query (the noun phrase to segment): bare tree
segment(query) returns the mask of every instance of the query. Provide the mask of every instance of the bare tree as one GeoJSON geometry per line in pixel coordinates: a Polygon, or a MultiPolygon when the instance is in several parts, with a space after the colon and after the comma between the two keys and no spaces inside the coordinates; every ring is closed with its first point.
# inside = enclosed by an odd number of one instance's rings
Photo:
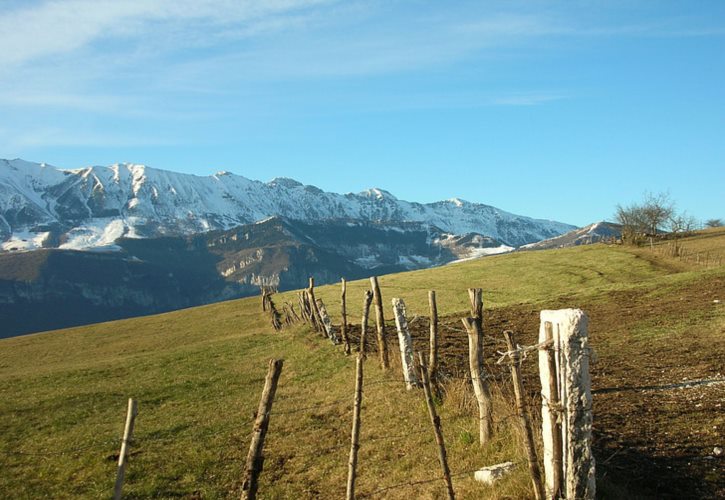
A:
{"type": "Polygon", "coordinates": [[[713,219],[708,219],[704,224],[707,228],[722,227],[723,223],[722,219],[715,218],[713,219]]]}
{"type": "Polygon", "coordinates": [[[675,238],[689,234],[697,228],[698,224],[697,219],[684,212],[681,213],[673,213],[669,220],[669,229],[675,238]]]}
{"type": "Polygon", "coordinates": [[[646,223],[641,206],[634,204],[627,206],[617,205],[615,213],[615,219],[622,227],[622,238],[623,242],[631,244],[637,244],[646,232],[646,223]]]}
{"type": "MultiPolygon", "coordinates": [[[[675,205],[668,194],[664,193],[655,194],[645,193],[643,201],[639,203],[634,203],[627,206],[617,205],[615,213],[615,220],[622,225],[622,238],[625,243],[638,244],[647,238],[651,241],[669,225],[675,215],[675,205]]],[[[685,223],[684,219],[678,222],[685,223]]]]}
{"type": "Polygon", "coordinates": [[[649,236],[653,237],[657,235],[659,230],[664,229],[666,223],[670,221],[675,213],[675,204],[670,198],[669,194],[663,193],[655,194],[649,193],[645,193],[645,198],[641,207],[643,216],[647,226],[647,231],[649,236]]]}

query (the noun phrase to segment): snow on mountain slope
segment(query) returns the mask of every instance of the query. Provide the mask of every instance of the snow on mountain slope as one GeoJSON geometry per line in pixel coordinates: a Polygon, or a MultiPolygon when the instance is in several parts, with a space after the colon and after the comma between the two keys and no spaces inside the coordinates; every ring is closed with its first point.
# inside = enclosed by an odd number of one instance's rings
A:
{"type": "Polygon", "coordinates": [[[215,229],[226,229],[276,215],[308,222],[335,219],[393,222],[423,222],[454,234],[481,233],[513,247],[557,236],[574,228],[570,225],[515,215],[490,206],[455,199],[427,204],[404,201],[381,189],[370,189],[357,194],[328,193],[287,178],[278,178],[266,183],[225,172],[205,177],[171,172],[134,164],[116,164],[109,167],[97,166],[72,170],[61,170],[47,165],[17,160],[0,160],[0,241],[4,241],[3,249],[27,249],[40,242],[47,246],[78,249],[110,245],[116,237],[144,237],[188,234],[215,229]],[[23,244],[13,246],[12,240],[23,244]]]}
{"type": "Polygon", "coordinates": [[[522,250],[537,250],[567,247],[590,244],[615,240],[621,238],[621,225],[603,221],[600,221],[553,238],[525,245],[520,248],[522,250]]]}

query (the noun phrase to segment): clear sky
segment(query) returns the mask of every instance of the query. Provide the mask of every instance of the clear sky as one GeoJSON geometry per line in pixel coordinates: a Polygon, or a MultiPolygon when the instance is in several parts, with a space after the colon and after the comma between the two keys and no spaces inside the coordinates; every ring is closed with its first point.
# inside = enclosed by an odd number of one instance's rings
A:
{"type": "Polygon", "coordinates": [[[154,0],[140,1],[76,0],[56,1],[0,0],[0,158],[22,158],[67,168],[128,162],[201,175],[227,170],[259,181],[285,175],[330,191],[351,192],[379,186],[406,200],[426,202],[455,197],[493,205],[516,213],[581,225],[611,217],[616,204],[637,201],[645,191],[668,191],[680,208],[701,219],[725,216],[725,1],[562,1],[448,2],[434,1],[154,0]]]}

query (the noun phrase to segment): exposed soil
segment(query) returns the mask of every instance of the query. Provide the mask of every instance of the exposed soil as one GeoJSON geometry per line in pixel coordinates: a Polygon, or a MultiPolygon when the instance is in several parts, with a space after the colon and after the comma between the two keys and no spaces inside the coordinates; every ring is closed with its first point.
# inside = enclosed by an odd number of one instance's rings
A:
{"type": "MultiPolygon", "coordinates": [[[[714,457],[714,446],[725,447],[725,331],[703,331],[687,325],[700,325],[725,312],[724,305],[714,300],[725,301],[725,278],[712,277],[660,297],[648,290],[615,292],[589,300],[561,299],[545,308],[579,307],[590,317],[590,342],[597,354],[591,367],[593,384],[594,446],[598,477],[633,496],[648,498],[725,498],[725,456],[714,457]],[[683,323],[688,334],[676,336],[668,332],[676,325],[682,330],[683,323]],[[638,334],[644,324],[650,337],[638,334]],[[652,337],[652,330],[663,334],[652,337]]],[[[507,375],[505,365],[496,365],[498,351],[506,351],[502,331],[513,330],[521,346],[537,343],[540,306],[522,305],[485,311],[486,359],[490,372],[505,381],[507,375]]],[[[465,378],[468,368],[468,348],[465,331],[459,318],[446,317],[440,320],[440,372],[448,376],[465,378]]],[[[427,347],[429,318],[408,318],[415,344],[421,348],[427,347]]],[[[534,396],[539,383],[535,352],[523,365],[527,390],[534,396]]],[[[368,349],[375,351],[373,321],[368,331],[368,349]]],[[[351,336],[356,342],[359,337],[359,325],[353,325],[351,336]]],[[[609,492],[609,498],[622,494],[609,492]]],[[[391,323],[387,331],[395,331],[391,323]]]]}

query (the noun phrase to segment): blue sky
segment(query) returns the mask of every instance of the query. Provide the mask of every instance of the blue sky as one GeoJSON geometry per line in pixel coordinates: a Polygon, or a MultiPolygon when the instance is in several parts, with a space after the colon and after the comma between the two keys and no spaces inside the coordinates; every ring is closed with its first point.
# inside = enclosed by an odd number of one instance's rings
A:
{"type": "Polygon", "coordinates": [[[0,5],[0,157],[42,161],[66,168],[127,161],[200,175],[226,170],[262,181],[285,175],[330,191],[349,192],[379,186],[406,200],[426,202],[455,197],[489,204],[517,213],[582,225],[612,216],[615,204],[639,200],[644,192],[668,191],[680,208],[701,219],[725,215],[725,1],[487,2],[271,0],[263,1],[152,0],[135,2],[80,0],[42,2],[5,0],[0,5]]]}

